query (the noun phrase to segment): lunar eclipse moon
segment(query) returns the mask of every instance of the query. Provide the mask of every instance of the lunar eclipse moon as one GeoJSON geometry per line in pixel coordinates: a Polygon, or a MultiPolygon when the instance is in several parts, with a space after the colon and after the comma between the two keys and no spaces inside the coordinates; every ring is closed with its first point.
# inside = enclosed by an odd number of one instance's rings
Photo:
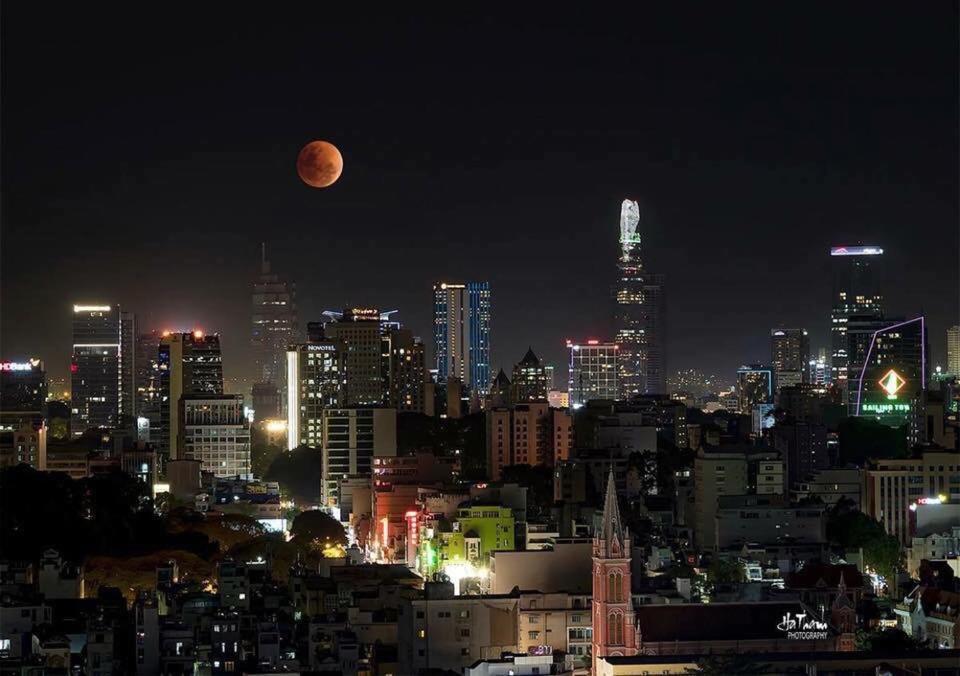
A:
{"type": "Polygon", "coordinates": [[[304,183],[315,188],[324,188],[328,187],[337,181],[343,171],[343,159],[341,153],[333,144],[320,140],[309,142],[302,148],[297,159],[297,171],[299,176],[304,183]]]}

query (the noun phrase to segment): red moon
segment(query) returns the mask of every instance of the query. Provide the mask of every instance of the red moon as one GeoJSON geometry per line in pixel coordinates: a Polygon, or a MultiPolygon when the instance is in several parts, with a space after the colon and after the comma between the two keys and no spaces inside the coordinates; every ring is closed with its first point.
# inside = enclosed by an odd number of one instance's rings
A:
{"type": "Polygon", "coordinates": [[[302,148],[297,159],[297,172],[302,181],[311,187],[320,188],[328,187],[338,180],[343,170],[343,159],[341,153],[333,144],[320,140],[309,143],[302,148]]]}

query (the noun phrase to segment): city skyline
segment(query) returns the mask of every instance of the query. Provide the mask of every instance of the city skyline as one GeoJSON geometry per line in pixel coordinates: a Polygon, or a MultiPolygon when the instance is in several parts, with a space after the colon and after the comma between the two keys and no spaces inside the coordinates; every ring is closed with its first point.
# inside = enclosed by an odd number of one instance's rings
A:
{"type": "MultiPolygon", "coordinates": [[[[340,37],[332,38],[343,57],[340,69],[305,70],[307,20],[261,37],[254,23],[234,17],[235,40],[203,29],[222,19],[199,12],[174,56],[163,56],[164,23],[151,24],[135,41],[116,34],[115,17],[90,14],[33,32],[29,14],[8,41],[43,46],[34,62],[7,63],[5,85],[8,101],[5,169],[2,358],[43,357],[52,377],[66,377],[72,302],[110,302],[137,313],[141,328],[221,332],[229,379],[249,376],[249,286],[259,266],[259,243],[266,241],[274,269],[298,285],[300,321],[319,319],[322,309],[353,304],[401,308],[406,326],[430,344],[430,286],[436,279],[489,279],[494,298],[491,374],[514,363],[531,344],[544,361],[563,369],[566,338],[613,338],[608,297],[615,280],[617,214],[624,197],[639,201],[646,265],[669,278],[668,374],[688,367],[731,376],[739,365],[767,359],[770,328],[797,325],[809,329],[812,350],[828,345],[829,248],[863,242],[881,246],[891,274],[885,300],[890,316],[927,315],[934,363],[945,362],[945,330],[957,322],[957,240],[956,91],[947,21],[930,8],[902,19],[838,9],[816,55],[792,53],[817,15],[799,16],[775,42],[760,29],[770,17],[761,12],[734,12],[672,31],[683,18],[665,9],[590,27],[569,58],[556,50],[569,42],[569,28],[520,16],[503,28],[501,53],[470,75],[471,87],[436,88],[453,81],[483,41],[482,27],[456,27],[440,19],[409,30],[448,33],[451,58],[440,64],[381,20],[367,24],[369,58],[340,37]],[[330,137],[344,152],[345,169],[337,184],[320,192],[303,187],[293,167],[297,148],[314,136],[330,137]],[[258,83],[264,103],[248,102],[242,82],[261,60],[272,76],[258,83]],[[513,71],[513,62],[541,52],[556,55],[557,64],[538,62],[535,80],[513,71]],[[212,71],[192,68],[218,39],[217,93],[205,86],[212,71]],[[114,48],[76,49],[80,32],[87,47],[109,33],[129,55],[117,64],[114,48]],[[721,26],[746,36],[710,58],[721,26]],[[377,114],[401,84],[412,103],[377,114]],[[758,48],[780,55],[775,72],[755,60],[758,48]],[[70,82],[76,68],[101,74],[81,87],[70,82]],[[42,272],[17,251],[44,251],[42,272]],[[458,142],[464,126],[480,130],[476,144],[458,142]],[[191,123],[180,120],[176,102],[191,100],[191,123]],[[41,336],[25,329],[37,317],[49,328],[41,336]],[[404,54],[383,73],[373,66],[398,53],[404,54]],[[528,322],[530,297],[542,312],[537,322],[528,322]],[[893,29],[906,38],[892,45],[881,37],[893,29]],[[590,77],[581,76],[567,58],[581,59],[590,77]],[[165,250],[176,241],[187,245],[179,257],[165,250]],[[636,40],[632,25],[646,25],[645,40],[636,40]],[[383,76],[416,72],[414,82],[383,76]],[[324,77],[324,95],[307,85],[324,77]],[[244,51],[254,33],[263,47],[244,51]]],[[[356,19],[330,17],[346,31],[356,19]]]]}

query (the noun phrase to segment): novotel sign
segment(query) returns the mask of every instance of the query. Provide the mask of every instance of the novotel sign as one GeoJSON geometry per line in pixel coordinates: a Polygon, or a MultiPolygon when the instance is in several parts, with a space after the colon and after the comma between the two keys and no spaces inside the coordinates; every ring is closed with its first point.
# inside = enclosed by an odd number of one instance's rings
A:
{"type": "Polygon", "coordinates": [[[37,369],[41,363],[39,359],[31,359],[26,362],[18,362],[4,361],[0,362],[0,371],[13,371],[17,372],[30,371],[37,369]]]}
{"type": "Polygon", "coordinates": [[[337,350],[336,345],[328,344],[309,344],[307,347],[308,351],[320,351],[324,352],[337,350]]]}

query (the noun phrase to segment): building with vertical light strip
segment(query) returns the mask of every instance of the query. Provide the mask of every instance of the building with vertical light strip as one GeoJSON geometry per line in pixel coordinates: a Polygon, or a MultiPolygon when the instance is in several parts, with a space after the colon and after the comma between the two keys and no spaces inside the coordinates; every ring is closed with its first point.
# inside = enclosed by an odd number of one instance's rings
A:
{"type": "Polygon", "coordinates": [[[856,316],[865,319],[883,319],[883,296],[876,278],[876,268],[884,249],[876,246],[837,246],[830,249],[832,272],[832,306],[830,320],[831,342],[831,380],[845,391],[847,387],[849,359],[847,330],[849,318],[856,316]]]}
{"type": "Polygon", "coordinates": [[[435,364],[437,371],[437,382],[445,384],[450,377],[459,378],[463,385],[480,395],[487,394],[491,382],[490,369],[490,288],[488,282],[475,282],[461,283],[439,282],[434,285],[434,332],[435,364]]]}
{"type": "Polygon", "coordinates": [[[125,378],[124,367],[133,368],[134,357],[124,358],[124,346],[129,353],[133,353],[133,344],[124,345],[124,332],[123,314],[118,305],[90,305],[78,304],[73,306],[73,347],[71,363],[71,384],[72,412],[75,418],[74,433],[78,435],[92,427],[106,428],[119,426],[124,415],[133,416],[133,374],[125,378]],[[129,379],[130,387],[125,385],[129,379]]]}
{"type": "Polygon", "coordinates": [[[619,344],[591,339],[579,344],[569,340],[566,344],[569,352],[568,373],[568,398],[569,406],[577,410],[591,400],[616,400],[619,395],[619,344]]]}
{"type": "Polygon", "coordinates": [[[288,346],[287,354],[287,445],[289,450],[304,445],[314,448],[320,448],[322,441],[322,416],[324,408],[342,408],[346,394],[346,374],[344,345],[336,341],[322,341],[288,346]]]}

